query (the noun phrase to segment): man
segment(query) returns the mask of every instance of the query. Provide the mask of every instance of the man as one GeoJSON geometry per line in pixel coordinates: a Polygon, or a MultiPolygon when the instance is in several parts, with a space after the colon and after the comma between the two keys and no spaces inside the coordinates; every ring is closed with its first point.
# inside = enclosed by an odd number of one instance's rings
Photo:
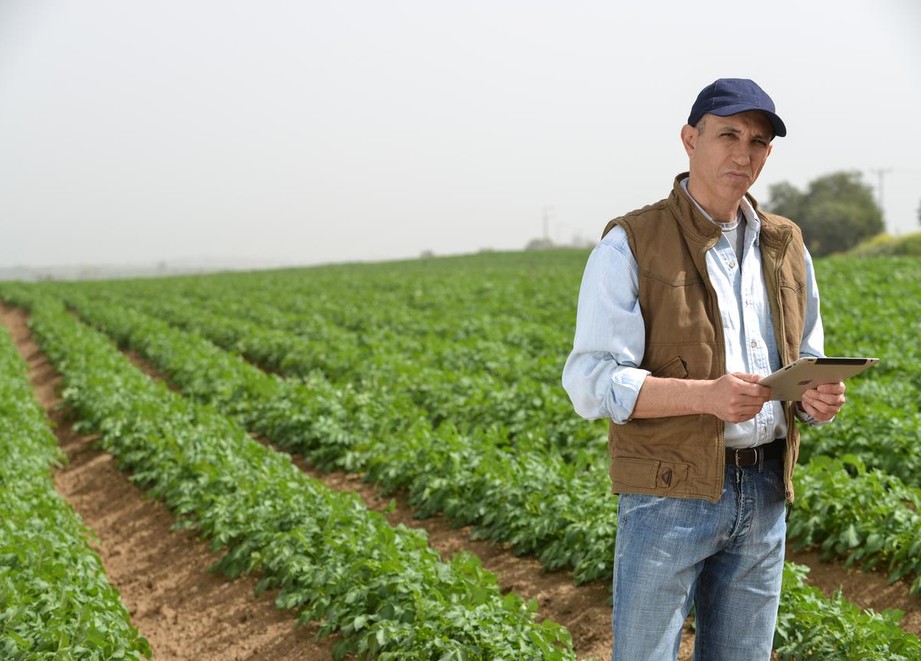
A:
{"type": "Polygon", "coordinates": [[[788,219],[762,212],[749,192],[771,152],[773,138],[787,133],[770,97],[751,79],[720,79],[700,91],[680,136],[689,159],[689,172],[678,175],[669,198],[611,221],[587,263],[580,293],[573,349],[563,370],[563,383],[578,413],[585,418],[610,418],[611,488],[620,495],[613,582],[613,659],[627,661],[676,659],[683,624],[693,603],[696,621],[695,659],[749,661],[770,658],[781,584],[786,529],[784,504],[793,500],[792,472],[800,447],[795,418],[812,425],[830,421],[844,404],[844,383],[828,384],[808,391],[798,403],[772,401],[770,388],[759,385],[760,378],[801,356],[823,356],[824,337],[812,261],[798,227],[788,219]]]}

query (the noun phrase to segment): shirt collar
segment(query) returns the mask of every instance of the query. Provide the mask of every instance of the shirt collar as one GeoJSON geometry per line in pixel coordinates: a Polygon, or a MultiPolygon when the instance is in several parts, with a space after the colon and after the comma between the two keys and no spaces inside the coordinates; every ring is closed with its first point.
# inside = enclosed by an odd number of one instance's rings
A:
{"type": "MultiPolygon", "coordinates": [[[[747,196],[741,199],[740,209],[745,218],[747,226],[758,235],[760,231],[760,220],[751,203],[747,196]]],[[[680,180],[680,185],[683,191],[705,218],[711,222],[716,223],[713,219],[693,197],[688,190],[688,184],[689,178],[686,177],[680,180]]]]}

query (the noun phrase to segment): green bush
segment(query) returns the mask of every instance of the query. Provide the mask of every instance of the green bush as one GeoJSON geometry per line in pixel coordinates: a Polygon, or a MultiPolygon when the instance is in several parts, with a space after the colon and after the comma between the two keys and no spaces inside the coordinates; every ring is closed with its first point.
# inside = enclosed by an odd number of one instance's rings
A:
{"type": "Polygon", "coordinates": [[[916,232],[908,235],[897,237],[884,233],[879,234],[861,243],[847,253],[850,255],[862,257],[881,256],[911,256],[916,257],[921,256],[921,232],[916,232]]]}

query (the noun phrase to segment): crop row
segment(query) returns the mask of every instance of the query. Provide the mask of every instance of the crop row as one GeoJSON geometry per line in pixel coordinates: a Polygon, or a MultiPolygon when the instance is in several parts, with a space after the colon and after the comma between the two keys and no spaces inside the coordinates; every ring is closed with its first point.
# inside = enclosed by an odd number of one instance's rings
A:
{"type": "MultiPolygon", "coordinates": [[[[260,366],[290,376],[307,376],[319,372],[326,380],[366,390],[385,388],[405,399],[436,427],[447,420],[469,435],[489,433],[502,445],[513,445],[521,451],[558,451],[578,462],[578,454],[586,448],[595,455],[606,446],[605,424],[588,424],[573,414],[571,405],[559,386],[560,363],[564,350],[531,354],[484,336],[455,343],[441,336],[412,333],[379,337],[346,332],[329,322],[323,330],[310,335],[267,323],[245,310],[238,314],[213,301],[121,296],[119,300],[159,318],[166,314],[172,323],[202,332],[222,347],[238,352],[260,366]],[[334,332],[350,340],[330,341],[334,332]]],[[[253,306],[255,310],[264,309],[264,305],[253,306]]],[[[251,308],[246,303],[236,307],[251,308]]]]}
{"type": "MultiPolygon", "coordinates": [[[[449,426],[427,427],[423,410],[396,397],[401,389],[356,391],[351,383],[346,400],[327,382],[314,374],[307,389],[294,379],[287,392],[277,388],[269,398],[268,376],[241,361],[222,356],[203,361],[201,357],[216,352],[193,334],[179,332],[164,323],[111,304],[92,304],[87,298],[70,293],[82,314],[113,336],[150,356],[195,396],[217,404],[233,415],[238,402],[245,400],[243,423],[286,447],[304,454],[321,465],[365,470],[388,487],[407,487],[421,515],[442,511],[459,524],[476,524],[480,535],[510,542],[522,553],[535,553],[550,568],[573,566],[578,581],[608,576],[612,561],[609,551],[616,533],[616,501],[603,495],[607,484],[602,453],[597,462],[574,465],[550,448],[524,450],[499,437],[468,432],[460,457],[446,463],[443,452],[453,444],[413,445],[411,454],[400,450],[421,438],[439,438],[448,433],[449,426]],[[293,401],[301,411],[320,405],[320,414],[287,421],[293,401]],[[415,435],[400,436],[411,419],[419,420],[415,435]],[[235,393],[232,405],[218,401],[223,390],[235,393]]],[[[800,546],[819,544],[827,556],[843,558],[867,568],[886,568],[892,580],[910,576],[912,592],[921,592],[921,492],[878,470],[867,471],[859,458],[829,460],[817,455],[816,460],[799,467],[795,476],[799,495],[790,524],[790,535],[800,546]]],[[[261,356],[285,345],[281,338],[262,346],[259,334],[243,338],[245,323],[233,330],[233,321],[172,304],[159,309],[158,318],[179,319],[182,326],[229,344],[228,334],[261,356]]],[[[148,299],[146,307],[157,307],[148,299]]]]}
{"type": "MultiPolygon", "coordinates": [[[[838,596],[831,600],[824,599],[817,589],[805,585],[805,569],[789,564],[785,567],[784,592],[775,643],[781,658],[854,658],[844,654],[859,654],[861,659],[908,659],[921,649],[916,637],[904,634],[897,626],[897,614],[879,614],[861,611],[838,596]]],[[[188,335],[149,323],[137,326],[137,335],[155,339],[149,344],[157,344],[164,355],[174,354],[176,364],[185,364],[187,372],[200,374],[199,388],[214,374],[220,375],[224,395],[241,409],[251,408],[252,402],[234,399],[241,382],[229,377],[228,364],[240,360],[216,349],[206,350],[208,344],[198,340],[191,340],[208,358],[183,349],[179,340],[188,335]],[[224,364],[216,373],[211,361],[224,364]]],[[[113,308],[109,319],[131,318],[136,325],[139,315],[113,308]]],[[[280,386],[291,383],[267,376],[280,386]]],[[[87,301],[83,301],[86,308],[95,307],[87,301]]],[[[252,407],[255,415],[260,408],[252,407]]],[[[96,306],[102,310],[107,306],[96,306]]]]}
{"type": "Polygon", "coordinates": [[[70,301],[88,322],[149,359],[190,396],[213,405],[251,430],[327,469],[332,467],[364,471],[387,491],[405,488],[420,517],[442,512],[457,525],[476,525],[475,535],[512,544],[518,553],[535,553],[548,569],[572,568],[579,583],[609,574],[616,526],[616,498],[610,495],[606,471],[600,465],[593,470],[568,461],[558,453],[524,452],[502,446],[491,437],[463,434],[447,422],[435,429],[418,408],[389,392],[362,392],[350,387],[337,387],[316,375],[306,381],[280,378],[263,372],[235,355],[222,350],[195,333],[183,332],[156,318],[125,308],[71,294],[70,301]]]}
{"type": "Polygon", "coordinates": [[[97,659],[150,657],[149,643],[135,629],[116,589],[109,583],[98,555],[87,545],[88,532],[70,506],[55,491],[50,468],[64,459],[26,376],[26,367],[5,328],[0,324],[0,512],[0,659],[97,659]]]}
{"type": "MultiPolygon", "coordinates": [[[[562,393],[543,377],[546,362],[522,358],[536,346],[553,347],[560,332],[548,329],[544,341],[532,320],[547,321],[521,302],[514,287],[496,285],[484,291],[476,278],[459,270],[445,279],[432,278],[402,286],[383,269],[373,269],[374,278],[348,274],[348,288],[318,279],[337,296],[317,296],[312,279],[287,273],[220,279],[188,279],[171,295],[169,287],[133,299],[147,311],[204,334],[226,348],[287,375],[307,374],[316,369],[377,400],[385,390],[408,394],[435,427],[447,419],[473,438],[487,436],[493,444],[542,456],[553,447],[590,469],[599,465],[580,451],[604,453],[597,426],[575,422],[562,393]],[[526,319],[524,325],[491,323],[505,305],[526,319]],[[522,376],[509,388],[490,375],[511,364],[522,376]],[[444,282],[473,284],[458,287],[461,313],[452,309],[444,282]],[[482,356],[457,370],[448,369],[445,356],[482,356]],[[386,297],[386,305],[357,305],[355,299],[370,300],[375,296],[386,297]],[[503,353],[497,341],[502,333],[511,334],[511,348],[503,353]],[[479,339],[468,334],[471,318],[479,320],[479,339]],[[476,292],[479,307],[471,316],[469,292],[476,292]],[[419,287],[430,289],[424,297],[416,295],[419,287]],[[430,323],[438,332],[425,330],[430,323]]],[[[797,546],[819,545],[827,555],[888,572],[890,578],[913,577],[912,591],[921,590],[918,500],[921,481],[921,349],[910,339],[921,333],[921,263],[917,260],[827,260],[820,262],[829,352],[881,355],[882,365],[850,384],[848,406],[833,425],[804,431],[797,481],[799,496],[791,518],[790,537],[797,546]]],[[[600,576],[608,569],[596,564],[600,576]]]]}
{"type": "Polygon", "coordinates": [[[319,371],[330,381],[367,389],[386,388],[406,396],[437,425],[448,419],[463,430],[493,429],[508,437],[507,443],[552,446],[574,453],[589,445],[594,453],[604,449],[606,425],[579,420],[559,385],[561,366],[571,342],[571,333],[560,310],[574,305],[575,293],[562,286],[565,270],[528,266],[526,282],[518,269],[494,269],[477,259],[475,272],[402,274],[379,266],[356,272],[332,271],[342,282],[331,281],[325,270],[305,276],[266,273],[214,278],[89,284],[78,286],[85,293],[111,295],[156,317],[168,312],[172,323],[181,324],[190,314],[196,327],[206,322],[210,339],[266,368],[292,376],[305,376],[319,371]]]}
{"type": "Polygon", "coordinates": [[[816,268],[823,296],[822,312],[826,333],[826,352],[830,355],[864,355],[881,357],[879,366],[849,382],[846,406],[833,424],[821,429],[804,429],[801,459],[822,454],[833,457],[856,455],[867,466],[898,477],[907,485],[921,488],[921,345],[916,341],[921,335],[921,260],[914,258],[891,258],[861,259],[836,257],[817,261],[816,268]]]}
{"type": "MultiPolygon", "coordinates": [[[[608,574],[614,525],[606,526],[617,500],[605,495],[603,426],[577,421],[558,387],[559,363],[566,353],[559,340],[569,333],[561,301],[574,298],[574,290],[562,294],[537,270],[523,288],[517,255],[507,268],[480,280],[459,261],[446,260],[443,274],[414,263],[415,274],[396,267],[310,269],[305,271],[54,287],[108,332],[162,357],[178,352],[173,342],[159,339],[168,326],[148,326],[143,315],[128,315],[144,329],[126,334],[119,321],[131,307],[204,334],[227,349],[228,353],[208,349],[211,367],[203,367],[194,342],[173,359],[172,377],[186,393],[216,403],[250,428],[323,465],[364,471],[388,488],[407,487],[422,515],[442,509],[461,522],[480,522],[479,534],[517,534],[534,525],[550,534],[517,539],[522,550],[536,553],[549,538],[555,550],[546,559],[565,567],[570,557],[600,576],[608,574]],[[584,484],[585,498],[569,499],[565,480],[544,482],[540,475],[549,468],[584,484]],[[257,364],[296,378],[280,379],[246,366],[253,382],[240,378],[238,357],[241,353],[257,364]],[[568,536],[583,544],[587,529],[598,551],[567,552],[568,536]],[[598,521],[579,527],[600,502],[606,505],[598,521]]],[[[918,574],[917,480],[918,381],[917,363],[892,361],[884,336],[918,323],[911,311],[919,279],[917,265],[876,262],[818,265],[843,272],[852,289],[822,286],[831,353],[874,353],[883,357],[882,365],[851,385],[847,410],[834,425],[804,432],[803,456],[815,459],[796,471],[798,498],[789,530],[797,543],[821,545],[828,553],[865,566],[887,567],[892,577],[918,574]],[[849,306],[867,310],[851,328],[847,317],[832,315],[846,295],[858,297],[849,306]],[[876,328],[865,320],[880,316],[889,320],[876,328]]],[[[777,650],[828,648],[848,636],[825,619],[851,622],[853,608],[817,601],[825,615],[806,616],[812,598],[798,587],[788,589],[785,576],[784,607],[795,602],[792,624],[780,617],[777,650]],[[797,620],[812,621],[813,632],[797,628],[797,620]]],[[[877,631],[889,630],[875,615],[865,625],[877,631]]],[[[561,279],[568,288],[578,287],[574,271],[561,279]]],[[[891,650],[898,649],[900,637],[893,631],[891,650]]],[[[476,259],[476,269],[494,263],[476,259]]]]}
{"type": "MultiPolygon", "coordinates": [[[[559,374],[571,339],[575,299],[583,253],[555,255],[543,270],[534,265],[533,256],[498,256],[390,265],[243,274],[169,280],[82,284],[80,290],[114,294],[156,316],[168,310],[172,321],[181,324],[190,312],[199,326],[207,319],[209,338],[269,369],[290,375],[306,375],[318,370],[334,383],[347,383],[363,388],[388,387],[409,395],[436,425],[448,419],[466,431],[493,426],[509,439],[504,442],[552,445],[575,453],[584,447],[603,452],[604,425],[579,421],[559,385],[559,374]]],[[[909,486],[921,487],[921,349],[913,339],[921,333],[921,259],[826,259],[816,263],[822,288],[828,353],[877,355],[881,365],[849,382],[849,403],[834,425],[804,430],[801,462],[815,455],[856,455],[868,466],[896,476],[909,486]]]]}
{"type": "Polygon", "coordinates": [[[59,302],[46,299],[33,303],[31,324],[41,346],[66,381],[64,395],[81,420],[79,427],[102,434],[101,443],[155,496],[163,499],[184,524],[199,529],[216,549],[227,548],[216,567],[231,577],[250,572],[261,573],[260,589],[278,589],[277,605],[300,610],[300,619],[322,621],[321,634],[338,630],[344,638],[336,647],[337,656],[348,654],[401,659],[458,658],[512,658],[557,659],[573,658],[569,634],[555,622],[535,622],[535,606],[512,594],[502,596],[494,576],[482,569],[475,557],[459,553],[447,564],[428,545],[424,533],[390,525],[382,515],[368,510],[355,495],[334,493],[296,468],[287,454],[276,452],[253,440],[243,428],[212,409],[172,393],[166,386],[143,375],[107,339],[75,320],[59,302]]]}

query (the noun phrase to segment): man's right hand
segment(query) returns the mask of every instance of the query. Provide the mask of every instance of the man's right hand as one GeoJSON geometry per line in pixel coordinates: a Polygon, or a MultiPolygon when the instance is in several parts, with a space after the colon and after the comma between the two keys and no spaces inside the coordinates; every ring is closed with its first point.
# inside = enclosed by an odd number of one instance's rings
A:
{"type": "Polygon", "coordinates": [[[665,378],[647,376],[642,385],[632,413],[633,418],[652,418],[706,413],[714,415],[727,422],[737,423],[752,419],[770,398],[772,389],[758,384],[762,377],[754,374],[731,373],[714,380],[700,380],[665,378]]]}
{"type": "Polygon", "coordinates": [[[763,377],[755,374],[737,373],[730,373],[712,381],[709,395],[707,399],[710,413],[727,422],[738,423],[752,419],[762,408],[765,403],[770,401],[771,389],[757,384],[763,377]]]}

